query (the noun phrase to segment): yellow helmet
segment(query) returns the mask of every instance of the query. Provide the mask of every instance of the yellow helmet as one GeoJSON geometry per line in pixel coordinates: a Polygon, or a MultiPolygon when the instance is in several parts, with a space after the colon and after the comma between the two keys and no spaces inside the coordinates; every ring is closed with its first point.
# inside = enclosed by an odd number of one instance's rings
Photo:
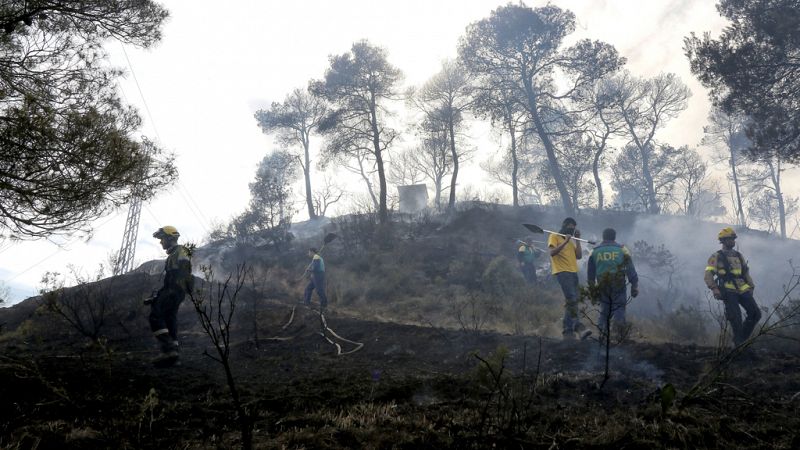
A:
{"type": "Polygon", "coordinates": [[[176,228],[168,225],[158,229],[153,235],[154,238],[162,239],[163,238],[177,238],[181,235],[176,228]]]}
{"type": "Polygon", "coordinates": [[[719,240],[731,238],[732,239],[738,238],[733,228],[731,227],[726,227],[721,230],[718,235],[719,240]]]}

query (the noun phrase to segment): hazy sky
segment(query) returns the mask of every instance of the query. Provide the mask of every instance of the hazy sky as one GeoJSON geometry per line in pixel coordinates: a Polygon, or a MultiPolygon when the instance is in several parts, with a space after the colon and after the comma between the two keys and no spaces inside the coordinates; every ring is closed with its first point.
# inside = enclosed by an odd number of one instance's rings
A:
{"type": "MultiPolygon", "coordinates": [[[[180,182],[143,207],[136,262],[165,257],[157,241],[150,237],[154,230],[168,223],[177,227],[186,241],[200,241],[215,220],[226,221],[244,209],[249,199],[248,183],[253,179],[256,165],[266,152],[275,148],[271,138],[261,133],[253,117],[255,111],[285,97],[292,89],[306,86],[309,79],[322,77],[330,55],[346,52],[353,42],[364,38],[387,49],[389,60],[404,72],[406,86],[418,85],[437,72],[443,59],[456,57],[457,42],[467,25],[486,16],[503,1],[326,1],[235,1],[219,2],[178,0],[163,2],[171,13],[159,45],[147,51],[126,47],[130,68],[119,43],[108,43],[113,63],[129,72],[119,86],[126,100],[139,108],[145,123],[143,133],[158,140],[164,148],[177,154],[180,182]]],[[[718,33],[724,25],[711,0],[571,0],[550,2],[576,13],[578,25],[574,38],[590,37],[612,43],[628,61],[627,68],[637,76],[652,76],[662,72],[676,72],[693,91],[688,110],[662,131],[661,139],[675,145],[699,145],[708,109],[707,93],[691,75],[682,49],[683,38],[693,31],[718,33]]],[[[88,242],[75,238],[57,239],[60,247],[50,242],[28,242],[14,245],[0,244],[0,278],[13,287],[13,302],[34,294],[44,271],[64,271],[69,263],[92,273],[120,245],[127,209],[97,221],[94,235],[88,242]]],[[[486,130],[478,127],[471,135],[479,145],[492,147],[486,130]]],[[[479,156],[465,172],[478,175],[479,156]]],[[[298,218],[302,218],[303,206],[298,203],[298,218]]],[[[540,6],[546,2],[529,2],[528,6],[540,6]]],[[[488,154],[495,148],[479,150],[488,154]]]]}

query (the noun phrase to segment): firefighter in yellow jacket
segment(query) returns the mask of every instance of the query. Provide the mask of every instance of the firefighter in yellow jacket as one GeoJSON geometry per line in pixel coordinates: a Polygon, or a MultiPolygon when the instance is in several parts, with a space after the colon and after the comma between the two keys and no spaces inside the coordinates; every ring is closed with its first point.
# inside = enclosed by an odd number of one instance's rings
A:
{"type": "Polygon", "coordinates": [[[719,232],[718,236],[723,248],[710,256],[705,272],[705,283],[712,292],[715,298],[724,302],[726,318],[730,323],[732,329],[734,344],[738,346],[747,340],[761,317],[761,313],[753,297],[754,283],[750,275],[747,263],[743,255],[734,249],[737,236],[733,228],[727,227],[719,232]],[[742,323],[741,306],[746,312],[746,318],[742,323]]]}
{"type": "Polygon", "coordinates": [[[178,244],[179,232],[174,226],[163,226],[152,235],[159,240],[162,247],[168,254],[165,264],[165,270],[163,286],[154,296],[144,303],[151,305],[151,311],[149,319],[151,329],[160,346],[162,355],[153,362],[158,366],[165,367],[173,365],[178,362],[179,354],[177,331],[177,315],[180,304],[188,293],[192,293],[193,281],[190,252],[183,246],[178,244]]]}

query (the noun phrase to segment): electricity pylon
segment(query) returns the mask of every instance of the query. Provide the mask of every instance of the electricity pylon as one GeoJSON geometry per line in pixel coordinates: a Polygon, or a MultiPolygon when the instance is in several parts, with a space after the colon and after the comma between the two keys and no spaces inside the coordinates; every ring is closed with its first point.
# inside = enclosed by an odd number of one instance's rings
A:
{"type": "Polygon", "coordinates": [[[141,213],[142,200],[140,196],[134,195],[128,212],[123,239],[116,261],[113,273],[119,275],[129,272],[133,269],[135,251],[141,213]]]}

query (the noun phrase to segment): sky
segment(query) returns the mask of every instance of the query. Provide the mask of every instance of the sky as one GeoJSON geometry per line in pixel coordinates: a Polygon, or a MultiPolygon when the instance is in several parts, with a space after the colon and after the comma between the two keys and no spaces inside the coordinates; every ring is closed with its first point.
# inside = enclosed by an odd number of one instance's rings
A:
{"type": "MultiPolygon", "coordinates": [[[[439,70],[442,61],[456,56],[458,42],[467,25],[488,16],[493,9],[508,2],[467,0],[345,1],[313,0],[278,1],[232,0],[224,2],[173,0],[163,2],[172,15],[163,28],[163,41],[147,50],[123,46],[114,40],[107,45],[111,64],[127,72],[118,84],[124,100],[138,108],[145,122],[141,132],[175,154],[180,177],[172,187],[143,205],[135,259],[137,263],[165,257],[163,251],[150,234],[163,225],[177,226],[184,241],[201,242],[215,223],[225,222],[244,210],[249,200],[248,184],[254,177],[256,164],[277,145],[255,125],[254,113],[275,101],[282,101],[289,92],[323,76],[330,55],[347,52],[354,41],[365,39],[386,49],[389,61],[404,72],[404,87],[421,85],[439,70]]],[[[682,49],[684,37],[691,32],[718,34],[725,24],[710,0],[567,0],[550,2],[577,14],[577,29],[572,38],[600,39],[614,45],[627,60],[626,68],[637,76],[649,77],[664,72],[676,72],[694,93],[685,112],[661,131],[661,139],[674,145],[699,146],[709,107],[706,91],[692,76],[682,49]]],[[[10,304],[36,294],[42,275],[49,270],[64,273],[70,264],[85,276],[95,272],[121,244],[127,209],[122,209],[94,222],[92,236],[57,237],[45,242],[0,243],[0,279],[11,289],[10,304]]],[[[496,149],[487,127],[476,126],[470,133],[480,154],[462,173],[479,188],[486,182],[477,164],[496,149]]],[[[528,6],[543,6],[546,2],[529,0],[528,6]]],[[[299,201],[297,218],[303,220],[303,206],[299,201]]],[[[311,145],[316,150],[321,143],[317,138],[311,145]]]]}

